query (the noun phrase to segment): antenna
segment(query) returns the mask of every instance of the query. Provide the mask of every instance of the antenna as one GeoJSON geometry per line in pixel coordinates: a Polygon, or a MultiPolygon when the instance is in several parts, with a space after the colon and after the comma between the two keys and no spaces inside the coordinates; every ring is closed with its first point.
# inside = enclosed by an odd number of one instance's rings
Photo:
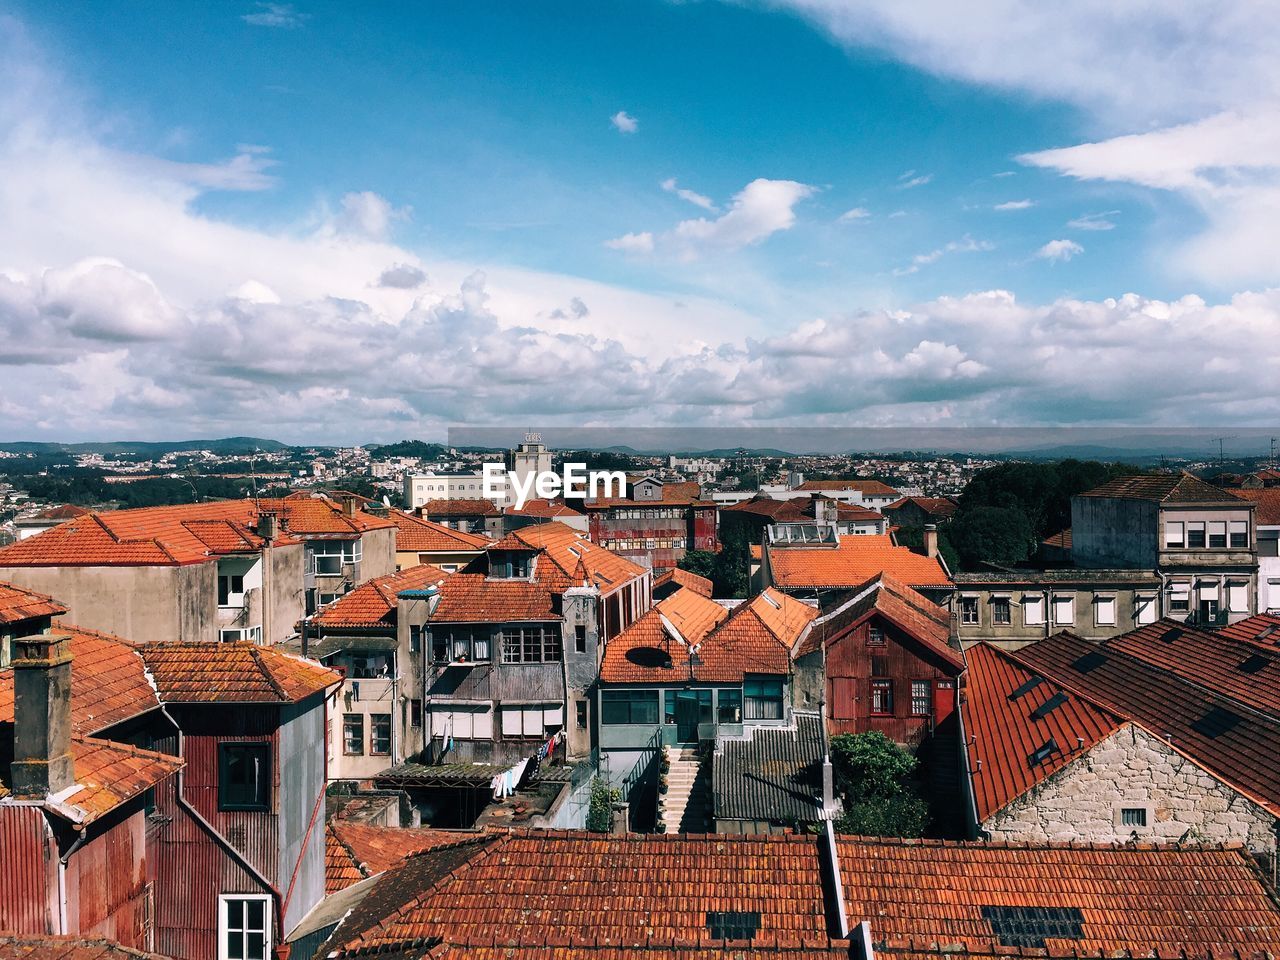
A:
{"type": "Polygon", "coordinates": [[[1228,435],[1215,438],[1211,438],[1211,442],[1217,442],[1219,449],[1219,466],[1221,471],[1224,465],[1224,441],[1238,438],[1238,435],[1228,435]]]}
{"type": "Polygon", "coordinates": [[[1270,451],[1269,464],[1270,468],[1274,470],[1276,467],[1276,457],[1277,443],[1280,442],[1280,438],[1274,437],[1270,437],[1270,451]]]}

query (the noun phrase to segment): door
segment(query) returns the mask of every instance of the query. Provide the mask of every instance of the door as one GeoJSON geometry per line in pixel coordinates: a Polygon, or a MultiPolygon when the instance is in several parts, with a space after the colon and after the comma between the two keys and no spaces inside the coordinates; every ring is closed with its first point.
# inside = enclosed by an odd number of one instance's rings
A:
{"type": "Polygon", "coordinates": [[[935,724],[940,723],[947,718],[954,712],[956,695],[954,680],[939,680],[934,685],[934,704],[935,724]]]}
{"type": "Polygon", "coordinates": [[[695,691],[678,691],[676,702],[677,738],[680,743],[689,743],[696,742],[698,738],[699,710],[698,698],[695,691]]]}

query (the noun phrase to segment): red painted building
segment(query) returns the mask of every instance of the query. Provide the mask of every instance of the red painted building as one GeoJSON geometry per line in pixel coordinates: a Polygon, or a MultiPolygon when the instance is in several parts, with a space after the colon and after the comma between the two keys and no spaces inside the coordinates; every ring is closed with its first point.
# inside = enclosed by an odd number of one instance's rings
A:
{"type": "Polygon", "coordinates": [[[688,550],[718,550],[717,507],[713,501],[701,499],[701,486],[694,482],[665,482],[653,477],[645,477],[628,486],[628,497],[585,500],[583,506],[588,516],[588,529],[591,540],[612,551],[659,572],[673,568],[688,550]]]}
{"type": "Polygon", "coordinates": [[[963,657],[951,638],[949,612],[884,573],[849,595],[817,620],[797,655],[797,672],[808,676],[804,686],[811,698],[822,695],[830,734],[880,731],[899,743],[915,746],[956,713],[957,680],[964,670],[963,657]]]}

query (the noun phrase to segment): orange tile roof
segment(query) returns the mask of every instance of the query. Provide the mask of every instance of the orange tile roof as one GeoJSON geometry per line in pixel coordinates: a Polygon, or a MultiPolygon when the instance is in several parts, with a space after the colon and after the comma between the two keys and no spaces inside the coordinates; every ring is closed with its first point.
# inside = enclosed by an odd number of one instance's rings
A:
{"type": "Polygon", "coordinates": [[[388,516],[397,527],[396,550],[400,552],[479,552],[494,542],[487,537],[452,529],[444,525],[393,509],[388,516]]]}
{"type": "Polygon", "coordinates": [[[180,758],[111,741],[75,736],[72,740],[72,756],[77,789],[56,803],[53,808],[78,824],[91,822],[106,814],[172,775],[185,765],[180,758]]]}
{"type": "Polygon", "coordinates": [[[1189,473],[1165,474],[1145,476],[1131,476],[1115,478],[1078,496],[1145,500],[1168,503],[1230,503],[1233,499],[1230,492],[1210,484],[1189,473]]]}
{"type": "Polygon", "coordinates": [[[1265,613],[1261,613],[1219,629],[1215,634],[1236,640],[1260,645],[1265,649],[1280,651],[1280,615],[1265,613]]]}
{"type": "Polygon", "coordinates": [[[731,610],[684,587],[659,603],[606,646],[599,677],[605,683],[679,683],[691,678],[705,682],[740,682],[747,673],[788,673],[791,646],[817,616],[816,609],[771,589],[731,610]],[[689,645],[700,645],[696,662],[690,670],[689,645]],[[657,655],[640,651],[659,650],[669,659],[661,662],[657,655]],[[667,624],[679,635],[673,635],[667,624]]]}
{"type": "MultiPolygon", "coordinates": [[[[850,944],[831,935],[835,896],[827,897],[820,838],[802,835],[604,835],[581,832],[532,831],[485,836],[416,854],[383,875],[369,895],[350,912],[327,947],[330,956],[397,955],[523,960],[634,959],[643,955],[725,960],[758,951],[797,957],[848,955],[850,944]],[[750,940],[724,940],[717,919],[746,921],[756,929],[750,940]]],[[[1004,926],[992,910],[1045,907],[1079,911],[1079,939],[1048,938],[1046,945],[1053,956],[1240,957],[1280,949],[1280,912],[1257,865],[1240,849],[986,845],[844,837],[837,842],[840,882],[848,921],[870,920],[873,941],[932,953],[945,944],[949,956],[1035,956],[1045,952],[1013,949],[1035,931],[1004,926]]]]}
{"type": "Polygon", "coordinates": [[[419,508],[424,515],[431,516],[500,516],[500,510],[492,501],[485,499],[472,499],[456,498],[454,499],[437,499],[428,501],[419,508]]]}
{"type": "Polygon", "coordinates": [[[66,608],[49,596],[22,588],[6,582],[0,582],[0,625],[6,625],[29,619],[58,616],[66,613],[66,608]]]}
{"type": "Polygon", "coordinates": [[[871,479],[854,478],[837,480],[810,480],[804,482],[794,489],[804,491],[845,490],[857,490],[864,495],[879,496],[900,496],[898,491],[880,481],[871,479]]]}
{"type": "Polygon", "coordinates": [[[590,541],[585,534],[557,521],[553,521],[520,528],[508,534],[489,548],[493,550],[530,550],[538,553],[534,573],[535,578],[553,592],[560,593],[571,587],[586,585],[595,586],[605,595],[648,572],[645,568],[590,541]]]}
{"type": "Polygon", "coordinates": [[[367,581],[328,606],[311,619],[311,623],[322,629],[395,627],[399,591],[417,589],[442,582],[451,575],[430,564],[421,564],[396,573],[367,581]]]}
{"type": "Polygon", "coordinates": [[[903,498],[885,506],[884,511],[895,511],[909,504],[914,504],[928,514],[945,519],[954,515],[958,507],[957,502],[945,497],[919,497],[913,496],[903,498]]]}
{"type": "Polygon", "coordinates": [[[1269,488],[1237,489],[1230,491],[1238,498],[1252,502],[1257,505],[1255,516],[1255,521],[1258,526],[1280,526],[1280,487],[1267,487],[1269,488]]]}
{"type": "Polygon", "coordinates": [[[342,674],[278,650],[245,642],[222,643],[210,642],[165,642],[142,645],[139,649],[163,702],[184,703],[216,702],[223,703],[272,702],[277,703],[298,702],[342,682],[342,674]]]}
{"type": "Polygon", "coordinates": [[[569,516],[584,516],[583,512],[572,507],[562,501],[543,499],[528,499],[520,510],[510,506],[504,511],[506,515],[513,516],[548,518],[555,518],[569,516]]]}
{"type": "Polygon", "coordinates": [[[850,920],[870,919],[874,938],[920,944],[941,943],[990,948],[996,939],[991,920],[984,917],[984,907],[1054,907],[1081,911],[1080,939],[1048,938],[1044,943],[1052,956],[1118,955],[1135,956],[1236,956],[1235,951],[1280,950],[1280,911],[1265,886],[1258,868],[1242,849],[1192,849],[1136,847],[957,844],[934,841],[890,841],[846,837],[838,841],[839,861],[850,920]]]}
{"type": "Polygon", "coordinates": [[[928,652],[948,665],[957,673],[964,669],[963,656],[952,644],[949,612],[887,574],[881,574],[867,583],[853,590],[840,602],[826,605],[829,611],[804,638],[796,650],[796,656],[804,656],[819,649],[823,642],[830,646],[872,616],[877,615],[889,621],[928,652]]]}
{"type": "MultiPolygon", "coordinates": [[[[262,511],[276,510],[279,514],[285,529],[291,534],[301,537],[352,536],[371,530],[391,528],[397,526],[390,518],[375,515],[359,508],[350,515],[345,512],[342,501],[322,494],[295,493],[279,500],[258,500],[262,511]]],[[[358,504],[371,502],[366,498],[347,493],[346,496],[355,498],[358,504]]]]}
{"type": "Polygon", "coordinates": [[[342,820],[330,820],[326,825],[326,893],[330,894],[397,865],[408,856],[470,838],[474,838],[474,834],[430,828],[405,828],[374,825],[342,820]]]}
{"type": "Polygon", "coordinates": [[[652,586],[654,591],[673,583],[679,587],[689,589],[705,597],[711,598],[713,590],[713,584],[711,580],[678,567],[669,570],[655,578],[652,586]]]}
{"type": "Polygon", "coordinates": [[[837,519],[845,521],[880,521],[884,519],[881,513],[865,506],[844,503],[816,493],[808,497],[799,497],[775,500],[766,495],[759,495],[731,506],[721,508],[721,512],[741,513],[764,517],[779,523],[811,523],[815,520],[818,501],[834,502],[837,519]]]}
{"type": "Polygon", "coordinates": [[[50,507],[37,513],[30,519],[39,520],[49,520],[62,521],[84,515],[92,511],[87,508],[71,504],[63,504],[50,507]]]}
{"type": "Polygon", "coordinates": [[[983,642],[970,647],[965,654],[967,669],[964,698],[961,703],[971,779],[978,819],[983,822],[1119,729],[1122,720],[1085,700],[1072,696],[1042,717],[1034,712],[1063,691],[1061,687],[1043,678],[998,649],[983,642]],[[1052,738],[1061,749],[1041,763],[1032,764],[1028,758],[1052,738]],[[1040,682],[1014,699],[1012,695],[1038,677],[1040,682]]]}
{"type": "Polygon", "coordinates": [[[773,582],[783,589],[826,589],[858,586],[886,572],[899,581],[915,588],[951,586],[951,581],[939,559],[927,557],[892,543],[889,535],[857,535],[841,537],[837,547],[769,547],[768,560],[773,582]]]}
{"type": "Polygon", "coordinates": [[[124,947],[112,940],[74,936],[55,936],[45,935],[38,937],[16,936],[5,934],[0,936],[0,960],[168,960],[158,954],[147,953],[124,947]]]}
{"type": "Polygon", "coordinates": [[[1044,539],[1041,543],[1045,546],[1070,551],[1072,546],[1072,535],[1071,528],[1067,528],[1044,539]]]}
{"type": "Polygon", "coordinates": [[[428,618],[433,622],[465,622],[490,623],[528,621],[555,621],[563,618],[555,612],[552,593],[541,583],[524,580],[491,579],[483,574],[462,572],[450,575],[440,586],[440,598],[434,613],[428,618]]]}
{"type": "MultiPolygon", "coordinates": [[[[71,716],[74,733],[89,735],[160,706],[155,691],[147,677],[142,658],[134,645],[118,637],[59,622],[54,623],[54,632],[70,636],[69,647],[71,655],[71,716]]],[[[14,684],[12,667],[0,672],[0,725],[14,722],[14,684]]]]}

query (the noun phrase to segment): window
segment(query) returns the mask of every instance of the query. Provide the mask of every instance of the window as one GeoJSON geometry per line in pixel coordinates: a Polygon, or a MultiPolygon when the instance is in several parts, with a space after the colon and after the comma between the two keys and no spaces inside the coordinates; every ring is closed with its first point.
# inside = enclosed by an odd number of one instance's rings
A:
{"type": "Polygon", "coordinates": [[[931,710],[932,688],[931,680],[912,680],[911,685],[911,707],[913,716],[928,716],[931,710]]]}
{"type": "Polygon", "coordinates": [[[579,729],[586,729],[588,726],[588,701],[584,700],[580,700],[575,702],[576,718],[576,724],[579,729]]]}
{"type": "Polygon", "coordinates": [[[1052,600],[1053,616],[1055,625],[1074,625],[1075,596],[1054,596],[1052,600]]]}
{"type": "Polygon", "coordinates": [[[271,935],[270,900],[267,895],[225,895],[219,897],[219,960],[267,960],[271,953],[271,935]]]}
{"type": "Polygon", "coordinates": [[[410,700],[410,723],[412,727],[419,728],[422,726],[423,718],[422,699],[415,698],[410,700]]]}
{"type": "Polygon", "coordinates": [[[698,723],[711,723],[713,712],[712,708],[713,692],[709,689],[690,690],[683,691],[667,690],[664,695],[664,723],[669,724],[676,724],[678,720],[677,701],[682,700],[687,702],[691,700],[696,701],[698,723]]]}
{"type": "Polygon", "coordinates": [[[780,720],[784,718],[784,678],[776,676],[764,676],[752,677],[748,676],[744,681],[744,717],[749,720],[780,720]]]}
{"type": "Polygon", "coordinates": [[[244,600],[244,579],[242,574],[219,574],[218,579],[218,605],[236,607],[243,606],[244,600]]]}
{"type": "Polygon", "coordinates": [[[513,551],[494,551],[489,553],[489,577],[507,579],[528,578],[531,574],[531,557],[528,553],[513,551]]]}
{"type": "Polygon", "coordinates": [[[877,626],[870,626],[868,629],[867,644],[873,646],[884,646],[886,642],[883,629],[877,626]]]}
{"type": "Polygon", "coordinates": [[[1187,523],[1187,546],[1190,548],[1204,548],[1206,544],[1205,529],[1205,523],[1202,521],[1187,523]]]}
{"type": "Polygon", "coordinates": [[[490,650],[490,635],[488,627],[453,627],[432,631],[432,658],[435,663],[456,663],[487,662],[491,659],[490,650]]]}
{"type": "Polygon", "coordinates": [[[961,597],[960,602],[960,618],[962,624],[975,625],[979,623],[979,611],[978,598],[974,597],[961,597]]]}
{"type": "Polygon", "coordinates": [[[1025,625],[1043,625],[1045,621],[1045,609],[1043,596],[1024,595],[1022,603],[1025,625]]]}
{"type": "Polygon", "coordinates": [[[488,705],[472,707],[455,705],[447,707],[433,707],[430,719],[432,737],[451,737],[458,740],[492,740],[493,736],[492,712],[488,705]]]}
{"type": "Polygon", "coordinates": [[[312,547],[311,554],[312,572],[318,575],[342,575],[344,565],[359,563],[361,559],[361,541],[357,539],[350,541],[315,541],[312,547]]]}
{"type": "Polygon", "coordinates": [[[502,733],[505,738],[530,738],[545,739],[547,727],[560,727],[564,721],[562,707],[557,704],[526,704],[518,706],[501,707],[501,723],[502,733]]]}
{"type": "Polygon", "coordinates": [[[1174,583],[1170,585],[1170,594],[1169,607],[1171,611],[1179,612],[1187,612],[1190,608],[1190,585],[1187,583],[1174,583]]]}
{"type": "Polygon", "coordinates": [[[388,756],[391,752],[392,728],[390,714],[371,714],[370,754],[377,756],[388,756]]]}
{"type": "Polygon", "coordinates": [[[344,755],[364,755],[364,714],[350,713],[345,715],[343,720],[344,738],[344,755]]]}
{"type": "Polygon", "coordinates": [[[1185,547],[1185,530],[1183,522],[1167,522],[1165,528],[1165,544],[1166,548],[1181,548],[1185,547]]]}
{"type": "Polygon", "coordinates": [[[761,916],[760,911],[717,911],[706,913],[706,925],[711,938],[717,940],[753,940],[760,928],[761,916]]]}
{"type": "Polygon", "coordinates": [[[1156,623],[1157,605],[1154,596],[1137,595],[1135,599],[1136,613],[1136,622],[1140,625],[1156,623]]]}
{"type": "Polygon", "coordinates": [[[263,742],[219,743],[219,773],[218,786],[219,808],[225,810],[268,810],[270,806],[271,766],[270,744],[263,742]]]}
{"type": "Polygon", "coordinates": [[[638,690],[603,690],[601,694],[601,715],[600,722],[605,725],[641,724],[648,725],[658,725],[658,697],[656,691],[638,690]]]}
{"type": "Polygon", "coordinates": [[[1248,613],[1248,583],[1239,581],[1228,581],[1226,586],[1227,608],[1230,612],[1248,613]]]}
{"type": "Polygon", "coordinates": [[[1148,824],[1147,816],[1148,814],[1147,809],[1143,807],[1127,807],[1121,809],[1120,816],[1120,824],[1122,827],[1137,828],[1145,828],[1148,824]]]}
{"type": "Polygon", "coordinates": [[[1011,624],[1011,602],[1009,598],[1005,597],[993,598],[992,603],[992,608],[993,624],[998,625],[1007,625],[1011,624]]]}
{"type": "Polygon", "coordinates": [[[585,653],[587,649],[587,629],[585,624],[577,624],[575,627],[575,651],[578,653],[585,653]]]}
{"type": "Polygon", "coordinates": [[[1214,521],[1208,523],[1208,547],[1212,549],[1225,549],[1227,546],[1227,523],[1224,521],[1214,521]]]}
{"type": "Polygon", "coordinates": [[[351,679],[374,679],[388,676],[390,664],[388,655],[380,653],[360,653],[351,655],[351,679]]]}
{"type": "Polygon", "coordinates": [[[722,724],[736,724],[742,722],[742,692],[738,690],[721,689],[717,695],[717,721],[722,724]]]}
{"type": "Polygon", "coordinates": [[[1116,597],[1097,596],[1095,600],[1095,618],[1097,626],[1112,626],[1116,624],[1116,597]]]}
{"type": "Polygon", "coordinates": [[[1248,548],[1249,542],[1248,521],[1230,521],[1230,547],[1235,548],[1248,548]]]}
{"type": "Polygon", "coordinates": [[[561,638],[559,627],[540,626],[506,627],[501,632],[503,663],[560,662],[562,658],[561,638]]]}
{"type": "Polygon", "coordinates": [[[410,632],[409,636],[410,642],[410,652],[416,654],[421,651],[422,631],[422,625],[410,625],[410,632]]]}
{"type": "Polygon", "coordinates": [[[871,711],[873,715],[893,715],[893,689],[891,680],[871,680],[871,686],[872,702],[871,711]]]}

